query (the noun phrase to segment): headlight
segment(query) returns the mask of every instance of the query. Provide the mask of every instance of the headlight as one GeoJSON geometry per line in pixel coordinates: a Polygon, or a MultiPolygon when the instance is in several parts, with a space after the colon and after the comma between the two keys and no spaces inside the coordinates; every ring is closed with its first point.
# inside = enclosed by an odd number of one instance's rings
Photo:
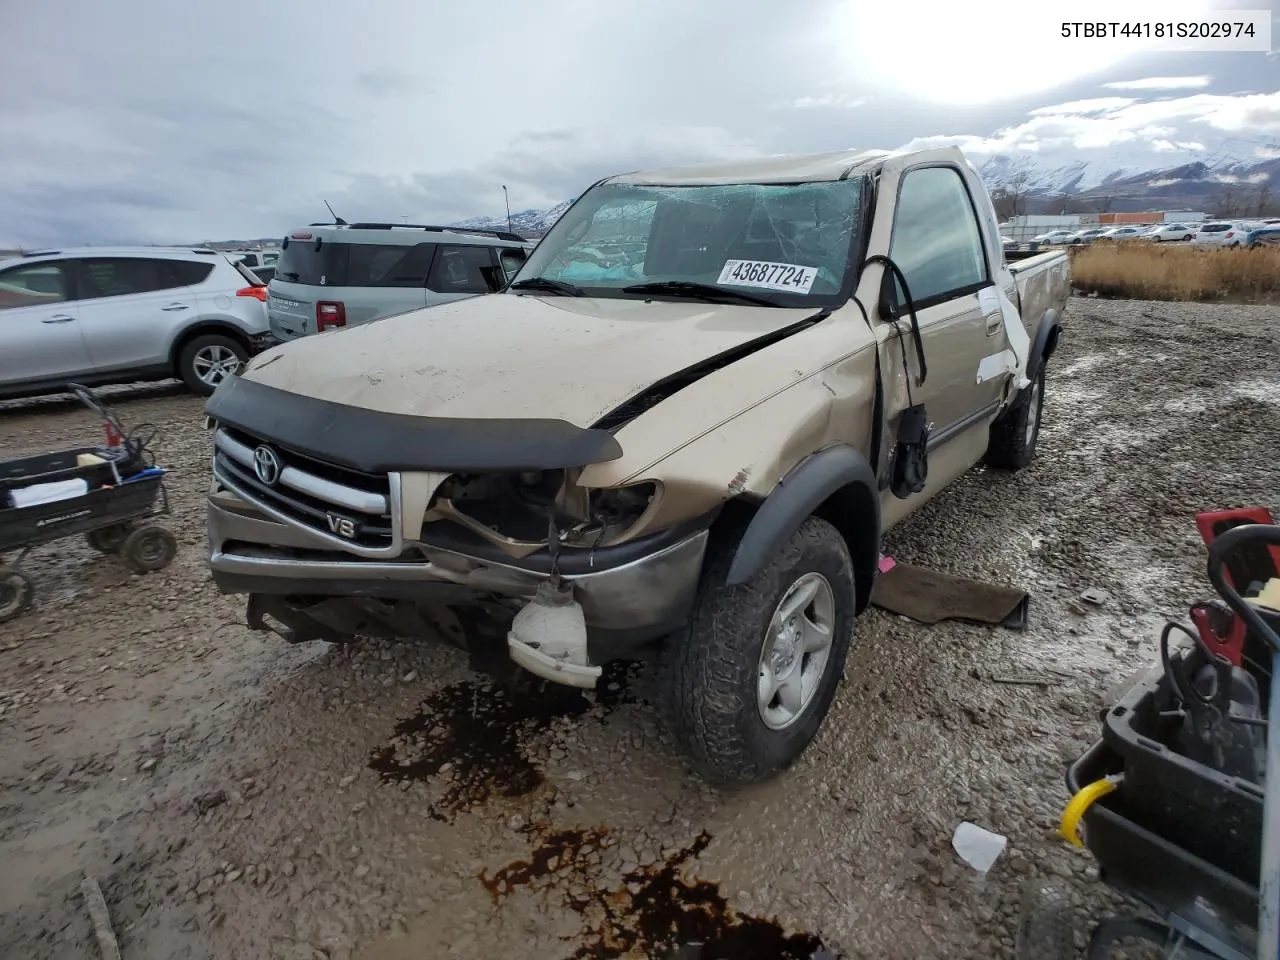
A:
{"type": "Polygon", "coordinates": [[[547,543],[553,510],[559,541],[566,546],[591,548],[606,545],[623,536],[638,523],[660,493],[658,483],[646,482],[617,488],[593,489],[576,486],[577,472],[554,470],[478,475],[454,475],[437,489],[427,520],[451,517],[463,521],[475,531],[515,544],[538,546],[547,543]]]}
{"type": "Polygon", "coordinates": [[[573,526],[561,540],[567,545],[589,547],[607,544],[623,536],[636,525],[653,503],[658,494],[658,485],[653,482],[645,482],[622,487],[587,491],[590,515],[588,519],[573,526]]]}

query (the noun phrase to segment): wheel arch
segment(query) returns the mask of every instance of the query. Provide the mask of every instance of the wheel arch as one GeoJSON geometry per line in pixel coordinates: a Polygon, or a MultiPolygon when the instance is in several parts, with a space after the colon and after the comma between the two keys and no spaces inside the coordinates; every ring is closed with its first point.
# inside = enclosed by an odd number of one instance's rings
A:
{"type": "Polygon", "coordinates": [[[853,564],[857,600],[855,615],[861,614],[869,604],[871,591],[878,566],[881,528],[880,506],[874,474],[863,454],[848,445],[836,445],[811,454],[795,466],[755,508],[736,547],[726,579],[728,586],[745,583],[759,572],[809,516],[817,516],[832,524],[845,540],[853,564]]]}
{"type": "Polygon", "coordinates": [[[216,319],[198,321],[180,332],[171,345],[168,358],[170,368],[179,374],[178,365],[181,353],[190,342],[201,336],[212,334],[225,335],[241,344],[246,350],[251,352],[251,341],[244,331],[231,322],[216,319]]]}
{"type": "Polygon", "coordinates": [[[1029,377],[1048,361],[1056,350],[1061,336],[1061,314],[1057,309],[1049,308],[1043,315],[1028,357],[1027,371],[1029,377]]]}

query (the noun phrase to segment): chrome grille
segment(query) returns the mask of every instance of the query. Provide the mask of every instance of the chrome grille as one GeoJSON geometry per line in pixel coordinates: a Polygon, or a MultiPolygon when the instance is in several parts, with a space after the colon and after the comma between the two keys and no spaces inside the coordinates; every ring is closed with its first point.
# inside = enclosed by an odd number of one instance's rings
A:
{"type": "Polygon", "coordinates": [[[359,553],[381,554],[397,547],[395,512],[397,505],[391,476],[367,473],[317,459],[255,437],[234,428],[220,425],[215,432],[214,476],[234,492],[279,519],[301,527],[359,553]]]}

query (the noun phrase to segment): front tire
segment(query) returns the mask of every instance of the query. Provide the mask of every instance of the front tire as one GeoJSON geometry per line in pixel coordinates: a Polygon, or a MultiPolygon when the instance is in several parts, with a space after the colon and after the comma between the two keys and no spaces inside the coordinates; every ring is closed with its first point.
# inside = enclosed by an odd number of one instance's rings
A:
{"type": "Polygon", "coordinates": [[[191,390],[201,396],[209,396],[228,377],[238,374],[249,359],[248,349],[240,342],[229,336],[221,334],[206,334],[195,338],[183,347],[180,353],[176,372],[191,390]]]}
{"type": "Polygon", "coordinates": [[[668,724],[698,774],[712,783],[746,783],[764,780],[784,770],[803,753],[816,734],[831,706],[850,645],[856,596],[852,564],[845,541],[833,525],[810,516],[760,572],[744,585],[728,586],[725,582],[738,537],[716,538],[709,549],[701,586],[687,625],[668,639],[663,651],[661,688],[668,724]]]}
{"type": "Polygon", "coordinates": [[[991,425],[989,444],[984,460],[991,466],[1009,470],[1019,470],[1027,466],[1034,458],[1041,426],[1045,381],[1045,364],[1041,363],[1029,386],[1021,391],[1010,408],[991,425]]]}

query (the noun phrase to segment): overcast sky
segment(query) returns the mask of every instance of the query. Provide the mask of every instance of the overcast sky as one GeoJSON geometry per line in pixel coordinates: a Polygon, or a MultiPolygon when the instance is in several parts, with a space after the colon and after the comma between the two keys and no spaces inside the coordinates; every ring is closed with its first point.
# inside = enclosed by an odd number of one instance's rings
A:
{"type": "MultiPolygon", "coordinates": [[[[273,236],[325,215],[324,198],[344,217],[439,222],[503,213],[502,183],[510,188],[513,209],[548,208],[609,173],[724,157],[955,141],[978,153],[1030,149],[1060,157],[1074,151],[1187,151],[1234,136],[1259,154],[1280,140],[1280,58],[1262,53],[1143,52],[1142,46],[1060,39],[1054,11],[1031,12],[1025,0],[962,4],[949,0],[595,0],[490,0],[475,4],[434,0],[372,0],[365,4],[313,0],[195,3],[172,0],[0,0],[0,246],[127,241],[168,242],[273,236]]],[[[1204,13],[1212,4],[1195,0],[1161,0],[1159,20],[1204,13]]],[[[1134,19],[1153,10],[1147,0],[1107,0],[1100,9],[1134,19]]],[[[1280,0],[1243,0],[1236,7],[1275,9],[1280,0]]],[[[1072,0],[1072,19],[1088,19],[1081,0],[1072,0]]]]}

